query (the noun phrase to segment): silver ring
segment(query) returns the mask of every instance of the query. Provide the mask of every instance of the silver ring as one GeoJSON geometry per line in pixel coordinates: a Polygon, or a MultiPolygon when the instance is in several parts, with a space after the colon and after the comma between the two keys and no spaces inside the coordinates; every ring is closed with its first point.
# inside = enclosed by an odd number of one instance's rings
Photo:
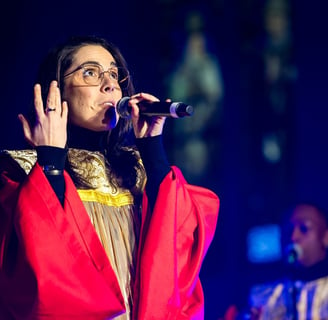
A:
{"type": "Polygon", "coordinates": [[[54,108],[48,107],[46,110],[46,112],[56,111],[56,108],[54,108]]]}

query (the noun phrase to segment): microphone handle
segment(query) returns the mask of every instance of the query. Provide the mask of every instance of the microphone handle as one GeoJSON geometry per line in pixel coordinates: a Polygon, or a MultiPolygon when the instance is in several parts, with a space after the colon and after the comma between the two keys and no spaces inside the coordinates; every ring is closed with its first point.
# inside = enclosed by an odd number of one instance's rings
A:
{"type": "Polygon", "coordinates": [[[159,101],[151,102],[145,102],[143,101],[137,104],[142,115],[151,116],[163,116],[176,118],[180,118],[186,116],[191,116],[193,113],[193,107],[184,103],[180,102],[165,102],[159,101]]]}

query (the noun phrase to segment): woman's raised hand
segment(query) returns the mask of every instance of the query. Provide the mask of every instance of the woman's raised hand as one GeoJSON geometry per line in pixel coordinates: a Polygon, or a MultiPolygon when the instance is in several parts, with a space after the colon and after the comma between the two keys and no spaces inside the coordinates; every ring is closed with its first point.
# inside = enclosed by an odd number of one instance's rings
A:
{"type": "Polygon", "coordinates": [[[67,140],[67,123],[68,107],[66,101],[62,102],[59,89],[56,81],[52,81],[50,85],[49,91],[46,103],[46,108],[44,105],[41,94],[41,87],[38,83],[34,87],[34,102],[36,117],[36,121],[34,126],[31,125],[25,117],[21,114],[18,115],[19,120],[21,121],[25,138],[32,147],[41,146],[51,146],[64,148],[67,140]]]}

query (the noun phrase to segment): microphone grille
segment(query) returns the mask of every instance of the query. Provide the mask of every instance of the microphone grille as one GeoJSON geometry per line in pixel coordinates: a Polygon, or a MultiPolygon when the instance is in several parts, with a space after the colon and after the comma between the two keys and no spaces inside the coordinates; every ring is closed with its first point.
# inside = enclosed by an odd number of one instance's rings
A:
{"type": "Polygon", "coordinates": [[[286,254],[287,262],[291,264],[295,263],[303,254],[303,251],[300,245],[293,243],[294,244],[289,244],[286,249],[286,254]]]}
{"type": "Polygon", "coordinates": [[[127,96],[122,98],[117,102],[116,107],[117,111],[120,117],[127,119],[128,119],[131,117],[130,110],[131,109],[128,104],[130,97],[127,96]]]}

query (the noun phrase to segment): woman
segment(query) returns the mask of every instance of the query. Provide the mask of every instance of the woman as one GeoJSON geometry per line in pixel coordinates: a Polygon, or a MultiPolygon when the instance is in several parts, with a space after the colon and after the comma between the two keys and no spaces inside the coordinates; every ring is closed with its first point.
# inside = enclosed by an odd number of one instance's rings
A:
{"type": "Polygon", "coordinates": [[[203,296],[199,275],[201,265],[215,230],[219,203],[217,196],[209,190],[187,184],[178,168],[168,165],[161,139],[165,118],[140,116],[137,103],[143,100],[156,101],[156,97],[143,93],[135,94],[125,60],[115,46],[98,37],[73,38],[51,51],[41,65],[34,91],[34,112],[30,120],[19,114],[25,137],[32,148],[26,150],[4,151],[1,156],[0,225],[0,319],[190,319],[203,318],[203,296]],[[130,96],[131,119],[124,119],[118,116],[116,104],[124,96],[130,96]]]}

